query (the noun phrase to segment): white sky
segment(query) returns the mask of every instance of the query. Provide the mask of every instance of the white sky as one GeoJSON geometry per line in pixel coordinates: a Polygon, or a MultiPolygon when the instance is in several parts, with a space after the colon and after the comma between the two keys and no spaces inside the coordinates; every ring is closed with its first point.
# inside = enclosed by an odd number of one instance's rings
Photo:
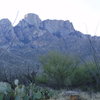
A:
{"type": "Polygon", "coordinates": [[[95,35],[100,35],[100,0],[0,0],[0,19],[5,18],[9,18],[9,20],[13,23],[17,13],[19,11],[18,17],[16,23],[23,18],[25,14],[30,13],[35,13],[39,15],[39,16],[42,20],[49,19],[55,19],[70,20],[73,24],[76,30],[78,30],[84,33],[87,33],[92,35],[97,34],[95,35]]]}

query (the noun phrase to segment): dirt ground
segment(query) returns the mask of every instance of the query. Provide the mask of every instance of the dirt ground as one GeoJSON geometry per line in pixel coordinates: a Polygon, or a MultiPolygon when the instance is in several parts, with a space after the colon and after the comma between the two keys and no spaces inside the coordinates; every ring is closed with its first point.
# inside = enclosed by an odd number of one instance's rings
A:
{"type": "Polygon", "coordinates": [[[100,100],[100,92],[96,93],[83,92],[69,91],[62,91],[62,92],[56,95],[50,99],[48,100],[100,100]]]}

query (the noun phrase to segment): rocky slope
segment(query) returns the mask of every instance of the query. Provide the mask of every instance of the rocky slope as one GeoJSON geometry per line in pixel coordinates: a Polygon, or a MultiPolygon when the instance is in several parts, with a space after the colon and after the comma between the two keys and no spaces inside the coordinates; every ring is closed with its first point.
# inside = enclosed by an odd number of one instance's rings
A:
{"type": "Polygon", "coordinates": [[[93,45],[98,56],[99,56],[100,52],[100,44],[99,46],[100,41],[100,37],[92,37],[88,35],[85,35],[78,31],[74,29],[73,25],[68,19],[67,21],[61,20],[49,20],[49,19],[42,21],[39,17],[39,16],[35,14],[30,13],[24,16],[26,17],[20,21],[16,26],[12,26],[11,22],[7,19],[4,19],[0,20],[0,65],[5,66],[7,67],[5,68],[17,68],[22,69],[22,68],[26,69],[27,68],[27,65],[32,66],[33,66],[34,63],[34,67],[37,68],[36,66],[38,66],[38,59],[39,55],[41,55],[49,51],[54,51],[52,50],[60,51],[64,53],[70,53],[83,58],[88,59],[90,56],[91,58],[92,50],[90,44],[89,39],[91,39],[93,45]],[[9,66],[11,67],[8,67],[9,66]],[[26,65],[26,68],[25,67],[26,65]]]}

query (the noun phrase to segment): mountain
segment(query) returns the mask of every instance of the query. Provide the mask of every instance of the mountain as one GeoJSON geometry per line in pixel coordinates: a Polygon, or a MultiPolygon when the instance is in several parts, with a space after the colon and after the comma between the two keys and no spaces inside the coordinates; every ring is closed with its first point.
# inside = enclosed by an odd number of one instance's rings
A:
{"type": "Polygon", "coordinates": [[[25,72],[30,65],[30,69],[34,67],[36,71],[37,70],[39,65],[38,60],[39,60],[39,56],[44,54],[48,52],[49,51],[60,51],[64,53],[72,54],[76,56],[78,56],[85,59],[88,59],[93,56],[92,55],[93,52],[90,41],[91,41],[93,46],[94,46],[96,53],[98,56],[99,58],[100,52],[100,37],[93,37],[89,35],[86,35],[74,29],[74,27],[72,23],[68,20],[64,21],[65,20],[49,20],[51,19],[44,20],[42,21],[39,17],[39,16],[35,14],[30,13],[26,15],[25,15],[24,19],[21,20],[16,26],[12,26],[11,22],[7,19],[4,19],[0,20],[0,64],[1,66],[0,67],[4,67],[10,69],[10,71],[12,71],[18,73],[19,71],[16,72],[16,70],[26,70],[22,72],[25,72]]]}

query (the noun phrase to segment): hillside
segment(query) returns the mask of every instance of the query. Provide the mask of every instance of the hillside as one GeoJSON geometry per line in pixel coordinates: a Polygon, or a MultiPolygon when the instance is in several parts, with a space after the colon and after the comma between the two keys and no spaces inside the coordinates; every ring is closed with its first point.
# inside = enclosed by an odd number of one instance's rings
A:
{"type": "Polygon", "coordinates": [[[89,35],[86,35],[74,29],[74,27],[72,23],[68,20],[67,21],[61,20],[49,20],[51,19],[44,20],[42,21],[39,17],[39,16],[35,14],[30,13],[26,15],[25,15],[24,19],[21,20],[16,26],[12,26],[11,22],[7,19],[4,19],[0,20],[0,62],[1,68],[4,67],[9,69],[14,72],[17,70],[15,69],[21,70],[25,69],[26,70],[29,65],[31,69],[33,67],[37,70],[39,66],[38,59],[39,61],[39,56],[44,54],[48,52],[49,51],[59,51],[73,55],[78,56],[81,58],[89,59],[92,58],[92,51],[93,53],[89,39],[91,40],[92,44],[95,49],[95,51],[99,58],[100,52],[100,44],[99,46],[100,41],[100,37],[93,37],[89,35]]]}

